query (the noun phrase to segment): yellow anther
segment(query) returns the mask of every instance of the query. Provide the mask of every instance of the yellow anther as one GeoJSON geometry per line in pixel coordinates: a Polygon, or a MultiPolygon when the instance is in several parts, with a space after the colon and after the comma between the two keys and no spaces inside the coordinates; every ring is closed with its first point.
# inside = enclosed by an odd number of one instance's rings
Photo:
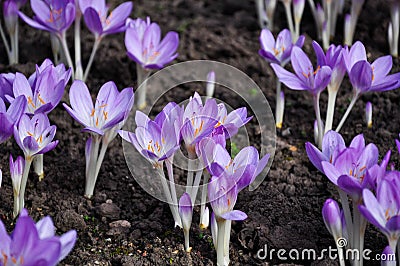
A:
{"type": "Polygon", "coordinates": [[[108,112],[103,111],[104,119],[107,120],[108,118],[108,112]]]}
{"type": "Polygon", "coordinates": [[[90,116],[93,117],[95,112],[95,111],[94,107],[91,112],[90,116]]]}
{"type": "Polygon", "coordinates": [[[44,105],[46,103],[40,96],[40,94],[38,94],[38,98],[42,105],[44,105]]]}

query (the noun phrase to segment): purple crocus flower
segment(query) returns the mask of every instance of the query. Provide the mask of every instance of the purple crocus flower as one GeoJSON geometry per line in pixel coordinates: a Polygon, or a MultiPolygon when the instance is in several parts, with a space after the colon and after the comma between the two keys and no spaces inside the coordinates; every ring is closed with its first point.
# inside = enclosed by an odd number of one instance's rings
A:
{"type": "Polygon", "coordinates": [[[5,102],[6,100],[6,95],[12,96],[13,94],[13,82],[15,78],[15,74],[11,73],[2,73],[4,74],[0,74],[0,98],[2,98],[5,102]]]}
{"type": "MultiPolygon", "coordinates": [[[[323,173],[322,162],[325,161],[332,163],[335,163],[338,156],[346,147],[343,137],[338,133],[334,131],[329,131],[323,136],[322,147],[322,152],[315,146],[312,143],[308,142],[305,145],[307,154],[309,158],[312,163],[317,169],[323,173]]],[[[349,146],[352,147],[352,144],[349,146]]]]}
{"type": "Polygon", "coordinates": [[[393,90],[400,86],[400,73],[397,73],[388,75],[392,67],[392,57],[388,56],[378,57],[371,65],[367,60],[365,46],[359,41],[352,46],[350,50],[346,47],[344,51],[344,57],[347,70],[349,75],[350,81],[357,96],[366,92],[373,92],[393,90]]]}
{"type": "Polygon", "coordinates": [[[122,138],[129,142],[148,160],[152,163],[154,167],[162,167],[162,162],[172,156],[179,147],[179,128],[178,126],[179,120],[176,120],[176,115],[178,115],[181,110],[178,105],[177,107],[161,112],[154,121],[149,118],[143,113],[139,111],[136,112],[135,119],[137,126],[135,132],[136,133],[120,130],[119,133],[122,138]]]}
{"type": "Polygon", "coordinates": [[[235,220],[239,221],[244,220],[248,217],[244,212],[237,210],[233,210],[234,206],[236,203],[238,192],[236,181],[232,178],[224,174],[218,177],[213,176],[210,181],[208,185],[208,196],[209,200],[217,221],[221,218],[227,220],[235,220]]]}
{"type": "Polygon", "coordinates": [[[334,238],[336,240],[341,237],[342,237],[342,222],[341,211],[338,204],[335,200],[331,199],[327,199],[324,204],[323,208],[322,209],[322,214],[324,221],[326,227],[330,233],[334,238]]]}
{"type": "Polygon", "coordinates": [[[56,265],[68,255],[75,244],[76,238],[76,231],[74,230],[70,231],[59,237],[54,235],[55,228],[50,217],[46,217],[35,224],[31,217],[28,216],[27,211],[23,209],[16,223],[13,233],[9,236],[2,221],[0,221],[0,239],[3,239],[0,243],[0,265],[56,265]]]}
{"type": "Polygon", "coordinates": [[[271,65],[280,81],[285,84],[289,88],[295,90],[308,90],[311,94],[316,95],[326,88],[330,81],[332,71],[330,67],[326,65],[322,66],[319,66],[314,70],[313,66],[310,60],[304,52],[299,47],[295,46],[292,48],[291,59],[292,66],[296,74],[294,74],[286,70],[282,67],[274,63],[271,64],[271,65]]]}
{"type": "Polygon", "coordinates": [[[199,141],[205,137],[210,135],[213,131],[218,122],[217,118],[218,112],[218,108],[215,99],[207,99],[204,105],[203,104],[201,98],[197,92],[196,92],[193,97],[190,97],[189,101],[184,111],[182,119],[183,123],[180,132],[185,144],[188,151],[191,155],[195,155],[195,146],[199,141]]]}
{"type": "Polygon", "coordinates": [[[363,188],[371,188],[371,183],[370,176],[366,174],[368,170],[377,164],[379,153],[375,144],[371,143],[364,147],[350,147],[345,149],[336,159],[333,163],[326,161],[321,162],[323,171],[330,181],[339,187],[348,194],[357,199],[361,197],[363,188]]]}
{"type": "Polygon", "coordinates": [[[51,32],[62,36],[71,25],[73,23],[76,14],[74,0],[54,0],[50,1],[46,0],[31,0],[31,7],[35,15],[33,19],[30,18],[21,12],[19,12],[19,16],[29,25],[35,28],[51,32]]]}
{"type": "Polygon", "coordinates": [[[103,36],[124,31],[126,28],[125,23],[127,18],[130,14],[132,10],[132,2],[125,2],[121,4],[117,7],[108,15],[108,7],[105,0],[97,0],[91,1],[83,0],[79,0],[79,6],[84,17],[85,22],[89,30],[96,36],[103,36]]]}
{"type": "Polygon", "coordinates": [[[274,63],[279,65],[283,67],[289,62],[293,46],[302,47],[305,39],[303,35],[299,37],[295,44],[293,44],[291,34],[289,30],[287,29],[282,30],[277,36],[276,41],[272,33],[267,29],[263,29],[260,36],[259,40],[261,45],[261,49],[259,50],[259,54],[263,57],[270,63],[274,63]]]}
{"type": "Polygon", "coordinates": [[[50,126],[50,123],[48,118],[45,114],[39,113],[30,118],[27,114],[23,114],[18,124],[18,126],[14,127],[14,137],[17,143],[24,153],[26,160],[32,158],[32,156],[39,154],[43,154],[55,148],[59,140],[53,141],[56,131],[56,126],[54,125],[50,126]]]}
{"type": "MultiPolygon", "coordinates": [[[[61,65],[58,69],[52,65],[48,65],[44,70],[38,68],[35,74],[33,74],[29,80],[22,74],[17,72],[13,84],[13,93],[14,97],[23,96],[27,98],[27,107],[25,111],[27,114],[32,115],[39,113],[43,113],[47,114],[55,108],[61,100],[64,93],[65,87],[71,75],[71,70],[65,71],[61,74],[62,67],[61,65]]],[[[5,97],[12,103],[13,99],[10,95],[5,97]]]]}
{"type": "Polygon", "coordinates": [[[111,81],[104,84],[100,89],[94,105],[88,88],[84,82],[79,80],[75,80],[70,89],[70,101],[71,107],[65,104],[63,104],[68,113],[78,122],[85,127],[82,131],[103,135],[108,131],[112,129],[119,129],[123,126],[123,122],[126,118],[132,107],[134,94],[132,88],[126,88],[119,92],[114,82],[111,81]]]}
{"type": "Polygon", "coordinates": [[[144,68],[147,69],[160,69],[175,59],[179,55],[176,53],[179,43],[179,37],[177,33],[172,31],[167,33],[165,37],[161,41],[161,30],[158,24],[154,23],[150,23],[149,17],[146,21],[138,19],[134,22],[129,22],[125,37],[125,43],[129,57],[144,68]]]}
{"type": "Polygon", "coordinates": [[[270,155],[266,154],[263,158],[259,159],[259,154],[257,150],[253,147],[249,146],[244,148],[232,159],[226,149],[219,144],[216,144],[212,152],[213,160],[208,168],[211,175],[216,176],[226,175],[237,182],[237,190],[240,191],[247,186],[253,182],[256,177],[260,174],[265,167],[268,162],[270,155]]]}
{"type": "Polygon", "coordinates": [[[25,97],[21,96],[15,99],[11,104],[7,110],[4,102],[2,98],[0,98],[0,143],[4,142],[13,134],[14,130],[14,125],[17,124],[26,107],[27,103],[25,97]]]}
{"type": "Polygon", "coordinates": [[[218,113],[217,118],[218,122],[215,126],[215,131],[217,132],[224,131],[226,138],[231,138],[237,133],[239,128],[243,126],[250,121],[254,117],[247,117],[247,108],[245,107],[239,108],[233,111],[228,114],[226,108],[225,104],[221,103],[217,105],[218,109],[218,113]]]}
{"type": "Polygon", "coordinates": [[[317,62],[318,66],[329,66],[332,70],[330,83],[329,85],[333,88],[337,90],[340,86],[346,72],[346,67],[345,62],[343,56],[343,50],[342,46],[330,45],[326,53],[325,54],[323,50],[319,44],[314,40],[312,44],[317,57],[317,62]]]}
{"type": "Polygon", "coordinates": [[[400,199],[398,194],[399,188],[395,182],[391,182],[388,180],[383,179],[378,185],[376,193],[376,197],[369,189],[364,189],[362,193],[364,205],[360,205],[359,209],[366,219],[378,228],[381,232],[385,234],[392,249],[395,250],[400,234],[400,199]]]}
{"type": "Polygon", "coordinates": [[[34,88],[41,74],[48,70],[46,69],[51,69],[51,78],[57,81],[55,82],[57,83],[61,81],[65,82],[63,83],[65,87],[71,78],[72,70],[71,68],[66,69],[64,64],[61,63],[56,66],[54,66],[53,62],[49,59],[45,59],[40,66],[36,65],[36,70],[28,79],[28,81],[31,87],[34,88]]]}
{"type": "MultiPolygon", "coordinates": [[[[11,175],[14,197],[14,204],[18,204],[19,197],[20,193],[20,189],[23,175],[25,162],[23,158],[24,157],[18,156],[16,160],[14,162],[12,155],[10,155],[9,163],[10,169],[10,175],[11,175]]],[[[19,214],[15,213],[14,215],[15,217],[19,214]]]]}

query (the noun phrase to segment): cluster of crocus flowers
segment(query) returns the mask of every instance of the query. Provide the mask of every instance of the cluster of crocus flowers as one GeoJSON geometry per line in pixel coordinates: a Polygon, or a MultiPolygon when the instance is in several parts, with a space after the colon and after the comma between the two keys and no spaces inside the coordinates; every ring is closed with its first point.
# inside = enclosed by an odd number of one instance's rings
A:
{"type": "Polygon", "coordinates": [[[15,225],[14,231],[9,236],[2,221],[0,219],[0,265],[8,266],[11,265],[56,265],[66,257],[70,253],[74,246],[76,241],[77,235],[75,230],[72,230],[60,236],[55,236],[55,229],[52,220],[49,216],[43,218],[36,223],[29,217],[26,209],[22,209],[15,225]]]}
{"type": "MultiPolygon", "coordinates": [[[[48,115],[59,103],[64,93],[67,84],[71,76],[71,69],[66,69],[64,65],[62,64],[55,66],[51,60],[47,59],[39,66],[36,66],[36,70],[28,79],[21,73],[11,74],[8,80],[10,84],[6,84],[6,87],[12,87],[7,90],[4,97],[10,102],[13,103],[14,99],[22,96],[26,98],[26,108],[24,108],[24,113],[31,117],[36,114],[42,113],[48,115]]],[[[35,172],[38,174],[40,180],[44,177],[43,162],[43,155],[41,154],[35,158],[34,165],[35,172]]]]}
{"type": "Polygon", "coordinates": [[[27,0],[5,0],[3,3],[3,14],[5,27],[7,31],[9,38],[9,42],[6,37],[5,32],[1,24],[0,25],[0,34],[6,50],[7,55],[9,60],[9,64],[13,64],[18,63],[19,57],[19,52],[18,41],[19,31],[18,14],[19,10],[22,6],[26,4],[27,0]]]}
{"type": "Polygon", "coordinates": [[[161,37],[161,30],[158,24],[150,21],[148,16],[146,20],[138,19],[127,21],[127,27],[125,37],[125,44],[128,55],[132,60],[136,62],[137,74],[137,86],[140,88],[136,92],[137,105],[139,109],[144,109],[146,105],[146,83],[143,83],[151,73],[154,70],[160,69],[175,59],[178,55],[177,50],[179,43],[179,37],[177,33],[173,31],[168,32],[162,40],[161,37]]]}
{"type": "Polygon", "coordinates": [[[366,51],[364,45],[360,42],[356,42],[351,48],[331,45],[325,54],[318,43],[314,41],[313,47],[317,57],[317,65],[315,69],[310,60],[304,52],[298,47],[293,47],[291,55],[291,62],[294,73],[289,72],[279,65],[275,63],[271,65],[279,79],[283,83],[289,88],[293,90],[304,90],[308,91],[313,95],[314,105],[318,128],[317,131],[318,135],[317,142],[321,148],[323,135],[332,128],[336,96],[346,72],[348,75],[353,88],[352,99],[345,113],[335,130],[339,132],[360,95],[369,92],[376,92],[392,90],[400,87],[400,73],[393,74],[389,74],[392,67],[392,60],[391,56],[385,56],[377,58],[372,64],[367,61],[366,51]],[[329,97],[327,111],[326,123],[325,127],[320,115],[319,100],[320,94],[327,86],[329,97]]]}
{"type": "MultiPolygon", "coordinates": [[[[400,206],[397,195],[400,175],[398,171],[386,171],[391,152],[387,152],[380,163],[378,161],[379,153],[375,144],[371,143],[366,145],[363,135],[357,135],[347,148],[341,135],[333,131],[329,131],[323,138],[322,152],[310,143],[306,143],[306,150],[309,158],[315,167],[325,174],[332,183],[337,187],[341,201],[342,209],[340,209],[338,203],[332,199],[327,200],[323,209],[323,218],[328,229],[335,239],[345,238],[349,241],[347,248],[356,249],[362,252],[364,245],[364,233],[368,221],[378,227],[387,237],[391,250],[395,250],[400,234],[399,220],[400,216],[400,206]],[[349,197],[353,205],[352,212],[350,207],[349,197]]],[[[345,265],[342,254],[343,250],[338,247],[341,266],[345,265]]],[[[362,265],[362,261],[355,260],[354,265],[362,265]]]]}
{"type": "MultiPolygon", "coordinates": [[[[218,241],[218,263],[225,261],[220,265],[227,265],[229,258],[229,244],[230,220],[242,220],[247,217],[243,212],[233,210],[238,192],[250,184],[265,167],[269,158],[268,154],[261,159],[257,150],[253,147],[245,147],[233,160],[225,147],[226,141],[237,133],[239,128],[245,125],[252,118],[247,116],[247,108],[240,108],[228,113],[224,103],[217,104],[215,99],[207,97],[204,104],[199,94],[195,93],[189,100],[186,106],[181,106],[175,103],[169,103],[163,109],[153,120],[140,111],[136,112],[135,118],[136,126],[135,132],[119,131],[121,137],[132,144],[135,148],[153,167],[161,179],[161,183],[165,198],[169,205],[175,222],[175,226],[183,227],[185,238],[185,250],[190,252],[189,233],[193,212],[201,181],[203,180],[202,190],[200,198],[201,211],[200,226],[203,230],[209,225],[210,214],[206,206],[207,196],[213,211],[212,217],[217,219],[215,224],[211,221],[213,234],[218,241]],[[185,191],[178,202],[176,184],[173,173],[173,161],[175,153],[183,145],[188,155],[188,167],[185,191]],[[164,162],[166,167],[169,181],[165,177],[164,168],[164,162]],[[218,238],[214,233],[219,229],[218,238]],[[229,187],[223,185],[229,183],[229,187]]],[[[213,81],[216,76],[209,78],[209,83],[213,81]]]]}
{"type": "Polygon", "coordinates": [[[85,196],[89,198],[92,197],[98,174],[108,146],[117,134],[117,130],[121,129],[124,124],[129,113],[133,105],[134,96],[132,88],[126,88],[119,92],[114,82],[111,81],[104,84],[100,89],[94,105],[87,85],[82,81],[77,80],[71,86],[69,95],[71,107],[65,104],[63,105],[67,111],[76,121],[84,126],[83,132],[87,132],[91,134],[86,143],[85,153],[86,161],[86,175],[85,196]]]}
{"type": "MultiPolygon", "coordinates": [[[[48,31],[51,35],[56,37],[61,45],[69,66],[72,68],[72,75],[74,79],[86,80],[93,62],[96,51],[102,39],[107,35],[124,31],[125,29],[125,22],[132,10],[132,2],[127,2],[122,4],[113,11],[108,14],[108,8],[104,0],[92,1],[56,0],[51,1],[39,0],[31,0],[31,7],[35,15],[32,19],[21,12],[19,12],[20,17],[29,25],[38,29],[48,31]],[[81,52],[80,30],[82,14],[88,29],[95,35],[95,40],[90,58],[84,72],[82,67],[81,52]],[[67,31],[75,20],[74,32],[75,60],[75,68],[68,47],[66,36],[67,31]]],[[[57,51],[55,51],[55,58],[57,58],[57,51]]],[[[55,43],[52,47],[58,47],[55,43]]]]}
{"type": "MultiPolygon", "coordinates": [[[[259,39],[261,47],[259,54],[269,63],[274,63],[279,65],[284,68],[288,62],[289,64],[293,46],[303,47],[304,42],[304,36],[299,36],[298,40],[294,43],[289,30],[285,29],[280,32],[276,38],[276,41],[270,30],[264,29],[262,31],[259,39]]],[[[280,129],[282,128],[285,103],[283,90],[282,92],[281,87],[281,83],[278,78],[276,81],[276,107],[275,111],[276,127],[280,129]]]]}

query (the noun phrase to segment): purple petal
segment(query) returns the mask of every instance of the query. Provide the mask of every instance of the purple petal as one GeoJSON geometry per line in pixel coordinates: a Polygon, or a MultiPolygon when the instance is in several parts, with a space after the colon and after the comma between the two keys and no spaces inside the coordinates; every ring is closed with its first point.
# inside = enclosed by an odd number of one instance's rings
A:
{"type": "Polygon", "coordinates": [[[372,82],[372,69],[370,64],[366,61],[360,61],[356,63],[355,63],[351,70],[349,74],[350,81],[352,85],[356,90],[360,92],[364,92],[368,90],[371,86],[372,82]]]}
{"type": "Polygon", "coordinates": [[[90,7],[86,8],[86,9],[84,13],[84,17],[85,23],[88,28],[93,34],[97,35],[101,35],[103,31],[103,27],[100,19],[99,14],[94,8],[90,7]]]}
{"type": "Polygon", "coordinates": [[[233,211],[222,214],[221,213],[221,217],[225,219],[226,220],[241,221],[247,219],[248,216],[243,212],[239,210],[233,210],[233,211]]]}
{"type": "Polygon", "coordinates": [[[362,192],[362,188],[360,182],[353,177],[351,177],[347,175],[342,175],[338,178],[337,182],[338,186],[344,191],[352,197],[354,197],[358,198],[361,196],[362,192]]]}
{"type": "Polygon", "coordinates": [[[62,260],[70,253],[74,246],[76,242],[77,236],[77,232],[74,230],[70,230],[72,231],[69,231],[60,236],[61,250],[60,255],[58,261],[60,261],[62,260]]]}
{"type": "Polygon", "coordinates": [[[329,158],[327,158],[325,154],[322,153],[319,149],[309,142],[308,141],[305,145],[306,149],[306,152],[311,162],[317,169],[323,173],[324,173],[322,166],[322,162],[324,161],[328,161],[329,163],[329,158]]]}
{"type": "Polygon", "coordinates": [[[302,80],[300,80],[297,76],[278,65],[273,63],[271,66],[277,76],[281,82],[291,89],[296,90],[309,90],[309,87],[305,86],[305,85],[302,80]]]}

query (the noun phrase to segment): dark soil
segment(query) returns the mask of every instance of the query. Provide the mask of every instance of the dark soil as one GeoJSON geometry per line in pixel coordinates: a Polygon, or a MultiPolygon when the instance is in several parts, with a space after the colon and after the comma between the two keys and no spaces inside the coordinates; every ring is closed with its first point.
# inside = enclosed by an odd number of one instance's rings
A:
{"type": "MultiPolygon", "coordinates": [[[[173,228],[173,220],[168,206],[145,193],[131,176],[122,153],[120,137],[111,144],[100,172],[93,200],[84,199],[84,147],[87,136],[60,105],[49,115],[52,122],[58,126],[56,138],[61,141],[55,150],[45,155],[45,179],[40,183],[32,172],[27,189],[26,206],[35,220],[47,215],[53,216],[59,234],[72,229],[77,229],[79,238],[73,251],[62,264],[73,265],[215,265],[216,255],[212,247],[210,231],[201,231],[197,228],[199,212],[196,208],[191,234],[192,253],[188,254],[183,249],[183,232],[173,228]]],[[[233,223],[230,254],[232,265],[266,265],[270,259],[263,260],[257,259],[256,252],[267,244],[268,249],[313,248],[319,251],[335,244],[325,227],[321,215],[322,204],[329,197],[337,197],[336,188],[309,163],[304,147],[305,141],[313,141],[312,128],[314,117],[310,96],[305,92],[286,91],[287,104],[283,130],[291,132],[283,137],[278,131],[276,156],[268,176],[259,188],[252,192],[245,190],[239,196],[236,208],[247,213],[249,218],[243,222],[233,223]]],[[[210,59],[230,64],[245,72],[259,84],[274,110],[274,76],[269,66],[258,54],[259,45],[258,40],[259,30],[253,1],[237,1],[233,0],[215,1],[178,0],[148,1],[135,1],[133,17],[149,16],[161,25],[163,31],[178,30],[180,35],[179,61],[199,59],[210,59]]],[[[368,142],[375,142],[382,155],[389,149],[396,150],[394,140],[400,131],[399,120],[399,91],[378,94],[367,94],[359,100],[341,132],[348,143],[356,134],[363,133],[368,142]],[[368,129],[364,122],[364,108],[367,101],[373,102],[373,129],[368,129]]],[[[135,84],[135,65],[126,55],[122,35],[106,37],[99,50],[87,84],[95,94],[103,83],[109,80],[115,81],[120,89],[135,84]]],[[[355,39],[362,40],[372,60],[389,52],[386,39],[389,11],[386,1],[367,0],[358,24],[355,39]]],[[[48,34],[22,25],[20,47],[22,64],[11,66],[0,65],[0,71],[33,73],[35,64],[52,57],[48,34]]],[[[11,140],[0,146],[0,167],[4,172],[3,186],[0,190],[0,217],[11,232],[14,225],[12,217],[12,190],[8,167],[9,154],[22,154],[17,145],[11,140]]],[[[386,239],[370,225],[366,237],[366,247],[379,254],[386,244],[386,239]]],[[[305,48],[308,54],[312,54],[311,41],[315,34],[312,18],[307,5],[301,30],[308,33],[305,48]]],[[[350,84],[346,79],[339,95],[335,126],[349,103],[350,84]]],[[[322,265],[336,265],[336,261],[286,261],[278,260],[275,253],[271,264],[288,263],[322,265]]],[[[88,60],[93,39],[86,31],[83,40],[83,59],[88,60]]],[[[178,102],[193,94],[193,90],[181,89],[174,90],[172,97],[178,102]]],[[[282,29],[285,25],[283,9],[280,2],[276,17],[277,26],[282,29]]],[[[257,140],[258,126],[253,120],[247,127],[252,138],[257,140]]],[[[222,100],[232,99],[232,94],[216,92],[216,96],[222,100]]],[[[342,25],[338,25],[336,41],[342,41],[342,25]]],[[[6,63],[6,54],[0,49],[1,62],[6,63]]],[[[397,153],[393,152],[392,161],[399,166],[397,153]]],[[[398,59],[394,59],[394,70],[399,71],[398,59]]],[[[240,98],[236,98],[235,107],[242,105],[240,98]]],[[[157,109],[161,108],[167,102],[161,102],[157,109]]],[[[322,95],[322,102],[326,102],[326,95],[322,95]]]]}

